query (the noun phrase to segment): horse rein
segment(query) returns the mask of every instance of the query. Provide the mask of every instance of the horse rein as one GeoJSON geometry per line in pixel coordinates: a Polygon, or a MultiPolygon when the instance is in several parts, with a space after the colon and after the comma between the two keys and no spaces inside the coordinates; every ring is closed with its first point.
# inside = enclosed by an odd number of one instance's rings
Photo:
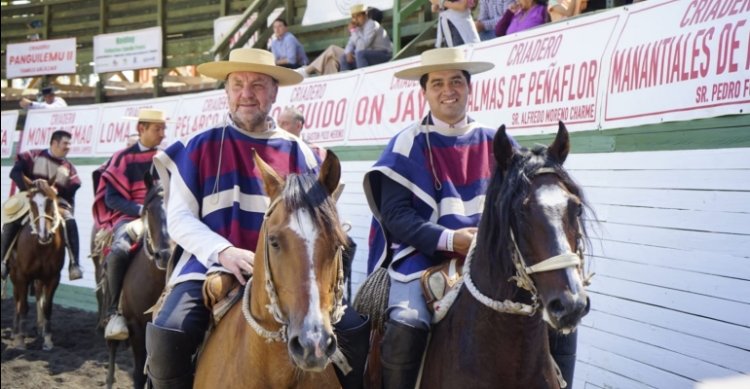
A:
{"type": "MultiPolygon", "coordinates": [[[[512,229],[509,228],[510,238],[514,249],[510,256],[516,269],[516,275],[511,277],[508,281],[515,281],[517,286],[531,293],[532,304],[526,304],[512,301],[507,299],[503,301],[495,300],[479,291],[471,278],[470,265],[474,254],[476,243],[476,234],[473,239],[464,265],[464,283],[473,297],[484,305],[498,312],[533,316],[540,306],[537,289],[529,274],[552,271],[572,267],[578,268],[582,272],[584,257],[582,247],[579,241],[576,253],[568,252],[548,258],[531,266],[526,265],[512,229]]],[[[533,176],[544,174],[557,174],[553,168],[541,168],[535,172],[533,176]]],[[[584,286],[590,284],[591,275],[582,278],[584,286]]]]}
{"type": "MultiPolygon", "coordinates": [[[[265,248],[264,253],[264,264],[266,273],[265,282],[265,289],[270,301],[266,306],[273,317],[281,326],[277,331],[271,331],[266,329],[259,323],[255,319],[249,311],[250,285],[246,285],[243,295],[242,309],[243,315],[248,323],[258,335],[264,338],[269,342],[274,341],[287,342],[287,332],[288,322],[281,310],[278,296],[273,279],[272,271],[270,266],[268,233],[265,230],[265,225],[273,211],[280,201],[281,197],[277,197],[269,206],[265,213],[262,234],[265,248]]],[[[344,314],[343,295],[344,286],[343,263],[343,246],[338,246],[335,258],[337,270],[337,284],[334,292],[335,304],[330,313],[332,324],[337,323],[344,314]]]]}

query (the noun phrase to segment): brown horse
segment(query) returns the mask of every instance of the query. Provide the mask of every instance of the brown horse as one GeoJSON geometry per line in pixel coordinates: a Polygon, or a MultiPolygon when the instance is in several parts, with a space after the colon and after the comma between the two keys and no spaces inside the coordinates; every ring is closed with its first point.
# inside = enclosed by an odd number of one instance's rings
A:
{"type": "Polygon", "coordinates": [[[49,182],[42,180],[32,181],[24,176],[28,191],[28,196],[30,203],[30,221],[19,233],[15,251],[9,259],[10,277],[12,282],[15,305],[15,312],[13,329],[14,347],[25,349],[24,336],[25,318],[28,312],[28,303],[27,298],[32,281],[35,289],[37,313],[37,326],[44,340],[43,350],[53,349],[51,318],[54,294],[59,284],[61,271],[64,262],[65,248],[63,221],[58,209],[57,194],[49,182]]]}
{"type": "MultiPolygon", "coordinates": [[[[548,327],[565,334],[571,333],[590,307],[584,286],[583,271],[583,243],[586,239],[582,216],[585,205],[582,192],[562,167],[569,150],[569,138],[565,126],[561,122],[556,138],[549,147],[538,146],[532,150],[513,147],[502,125],[495,137],[493,146],[496,168],[489,183],[484,208],[475,243],[469,253],[464,269],[464,279],[453,304],[442,320],[434,324],[422,368],[420,383],[422,388],[560,388],[563,381],[550,354],[548,327]]],[[[375,351],[370,354],[370,386],[379,387],[379,346],[373,343],[375,351]]]]}
{"type": "MultiPolygon", "coordinates": [[[[165,269],[171,253],[172,244],[167,231],[163,186],[159,182],[153,180],[151,174],[147,173],[144,179],[147,189],[147,194],[144,201],[141,219],[143,226],[142,239],[124,278],[120,302],[122,314],[126,321],[129,333],[128,341],[133,353],[134,363],[133,380],[135,388],[143,388],[147,382],[144,367],[146,358],[145,339],[146,324],[152,319],[151,313],[146,313],[157,301],[165,285],[166,279],[165,269]]],[[[115,358],[118,345],[121,341],[108,340],[109,352],[109,363],[107,381],[107,385],[110,389],[114,382],[115,358]]]]}
{"type": "Polygon", "coordinates": [[[339,384],[333,367],[329,362],[338,352],[332,325],[342,315],[343,279],[342,253],[346,241],[331,194],[337,188],[340,176],[340,164],[334,153],[328,152],[318,179],[313,175],[290,174],[285,180],[256,155],[255,162],[262,175],[266,192],[272,201],[266,212],[256,251],[253,277],[243,293],[243,300],[230,310],[210,335],[198,360],[194,387],[256,388],[338,388],[339,384]]]}

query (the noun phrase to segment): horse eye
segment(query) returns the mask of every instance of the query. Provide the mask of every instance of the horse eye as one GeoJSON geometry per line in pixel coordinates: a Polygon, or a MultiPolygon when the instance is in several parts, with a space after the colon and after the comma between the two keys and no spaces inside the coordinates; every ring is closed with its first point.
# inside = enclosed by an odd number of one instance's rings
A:
{"type": "Polygon", "coordinates": [[[577,207],[577,216],[580,217],[582,216],[583,208],[584,207],[580,204],[578,204],[577,207]]]}
{"type": "Polygon", "coordinates": [[[272,248],[277,249],[281,248],[280,247],[279,241],[277,237],[275,236],[271,236],[267,239],[269,239],[269,244],[270,244],[272,248]]]}

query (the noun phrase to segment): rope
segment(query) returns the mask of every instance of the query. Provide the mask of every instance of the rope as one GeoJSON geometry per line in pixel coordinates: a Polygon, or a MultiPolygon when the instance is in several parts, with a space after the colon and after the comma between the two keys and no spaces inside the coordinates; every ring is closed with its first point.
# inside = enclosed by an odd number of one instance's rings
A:
{"type": "Polygon", "coordinates": [[[266,339],[266,341],[270,343],[271,341],[286,342],[286,325],[282,325],[280,329],[276,331],[269,331],[262,327],[254,318],[250,312],[249,309],[251,281],[246,284],[243,294],[242,312],[245,319],[253,330],[260,336],[266,339]]]}
{"type": "Polygon", "coordinates": [[[362,314],[369,315],[374,329],[382,333],[384,329],[385,314],[388,304],[390,285],[390,277],[386,268],[380,267],[370,274],[360,287],[359,291],[356,295],[353,305],[354,309],[362,314]]]}

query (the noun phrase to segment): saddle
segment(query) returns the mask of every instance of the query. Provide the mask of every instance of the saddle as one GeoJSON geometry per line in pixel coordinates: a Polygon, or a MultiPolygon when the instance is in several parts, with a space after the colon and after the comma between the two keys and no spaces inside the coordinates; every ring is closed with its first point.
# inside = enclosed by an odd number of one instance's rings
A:
{"type": "Polygon", "coordinates": [[[463,270],[464,258],[453,258],[444,262],[439,265],[431,267],[425,270],[421,277],[421,281],[422,291],[425,298],[427,307],[433,314],[432,323],[436,323],[443,319],[453,303],[463,282],[463,270]]]}
{"type": "MultiPolygon", "coordinates": [[[[233,274],[221,271],[216,271],[206,275],[202,290],[204,303],[212,314],[213,322],[214,326],[219,322],[232,306],[242,298],[240,283],[233,274]]],[[[250,287],[249,282],[245,287],[250,287]]]]}

